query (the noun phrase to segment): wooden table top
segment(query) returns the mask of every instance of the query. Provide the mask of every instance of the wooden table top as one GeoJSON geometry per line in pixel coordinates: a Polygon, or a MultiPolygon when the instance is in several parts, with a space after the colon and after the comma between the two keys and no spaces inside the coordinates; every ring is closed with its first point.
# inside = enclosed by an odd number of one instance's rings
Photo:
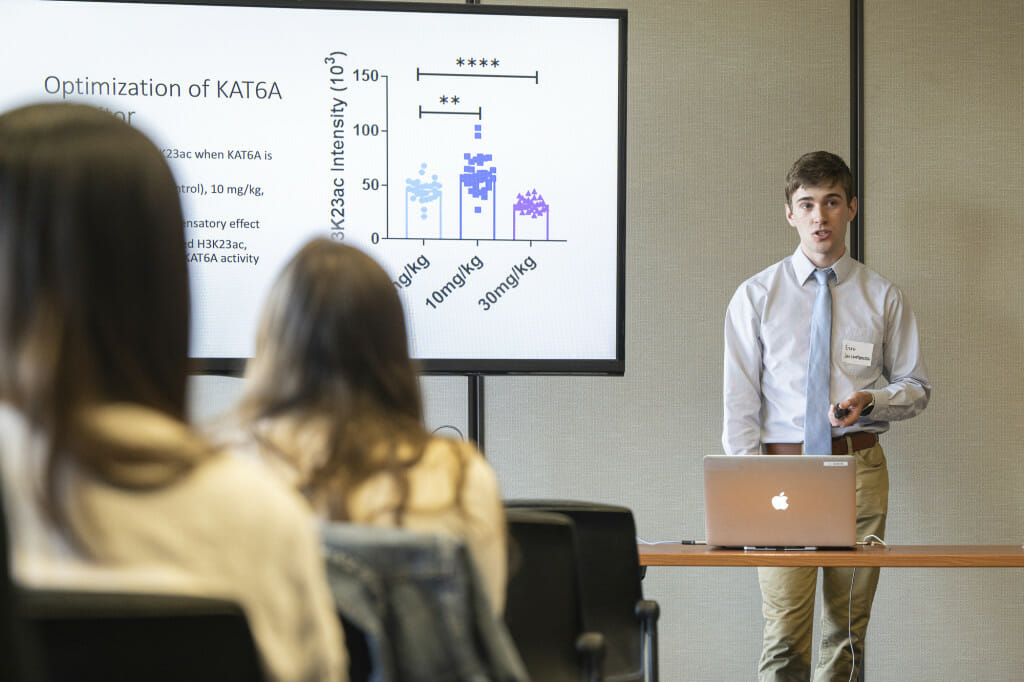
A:
{"type": "Polygon", "coordinates": [[[898,567],[1024,567],[1024,547],[1017,545],[883,545],[860,546],[855,549],[841,550],[745,550],[710,548],[705,545],[674,544],[638,545],[640,564],[644,566],[835,566],[850,567],[863,566],[898,567]]]}

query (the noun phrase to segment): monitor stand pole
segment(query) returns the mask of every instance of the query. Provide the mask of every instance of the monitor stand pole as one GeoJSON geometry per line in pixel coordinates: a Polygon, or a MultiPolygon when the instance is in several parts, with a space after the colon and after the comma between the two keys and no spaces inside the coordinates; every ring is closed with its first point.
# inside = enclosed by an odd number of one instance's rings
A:
{"type": "Polygon", "coordinates": [[[484,454],[484,377],[480,374],[468,374],[468,438],[475,443],[480,452],[484,454]]]}
{"type": "MultiPolygon", "coordinates": [[[[476,446],[480,452],[484,454],[484,380],[482,374],[468,374],[468,437],[476,446]]],[[[479,5],[481,0],[466,0],[466,4],[473,5],[479,5]]]]}

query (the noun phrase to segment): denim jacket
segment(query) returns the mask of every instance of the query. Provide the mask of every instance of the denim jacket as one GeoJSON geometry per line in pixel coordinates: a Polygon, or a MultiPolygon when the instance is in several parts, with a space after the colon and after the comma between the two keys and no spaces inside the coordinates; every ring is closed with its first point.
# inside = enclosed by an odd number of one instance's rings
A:
{"type": "Polygon", "coordinates": [[[341,523],[325,523],[321,531],[330,584],[339,615],[350,626],[359,629],[365,637],[372,669],[369,679],[373,682],[419,682],[470,681],[519,682],[529,680],[524,664],[502,620],[495,616],[479,585],[479,581],[463,541],[449,536],[414,532],[401,529],[341,523]]]}

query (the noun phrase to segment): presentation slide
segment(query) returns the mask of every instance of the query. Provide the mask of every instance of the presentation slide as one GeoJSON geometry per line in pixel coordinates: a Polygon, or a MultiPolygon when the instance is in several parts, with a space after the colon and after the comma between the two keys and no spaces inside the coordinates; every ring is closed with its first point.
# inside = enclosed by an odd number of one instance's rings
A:
{"type": "Polygon", "coordinates": [[[5,0],[0,6],[0,109],[32,102],[84,101],[107,109],[149,135],[162,150],[175,176],[185,214],[185,235],[193,296],[192,356],[215,369],[238,368],[252,352],[256,322],[266,291],[286,260],[311,237],[324,236],[364,249],[388,271],[407,311],[411,351],[427,372],[623,372],[623,114],[625,12],[447,5],[318,3],[275,7],[260,5],[5,0]]]}

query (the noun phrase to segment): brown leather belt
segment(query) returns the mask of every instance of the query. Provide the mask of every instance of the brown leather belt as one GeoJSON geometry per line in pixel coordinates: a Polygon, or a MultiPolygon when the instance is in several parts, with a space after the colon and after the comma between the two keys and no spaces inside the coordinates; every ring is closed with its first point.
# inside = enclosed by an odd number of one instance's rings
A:
{"type": "MultiPolygon", "coordinates": [[[[879,441],[876,433],[864,432],[854,432],[832,439],[832,455],[846,455],[852,452],[872,447],[879,441]]],[[[772,455],[802,455],[803,443],[762,443],[762,453],[772,455]]]]}

